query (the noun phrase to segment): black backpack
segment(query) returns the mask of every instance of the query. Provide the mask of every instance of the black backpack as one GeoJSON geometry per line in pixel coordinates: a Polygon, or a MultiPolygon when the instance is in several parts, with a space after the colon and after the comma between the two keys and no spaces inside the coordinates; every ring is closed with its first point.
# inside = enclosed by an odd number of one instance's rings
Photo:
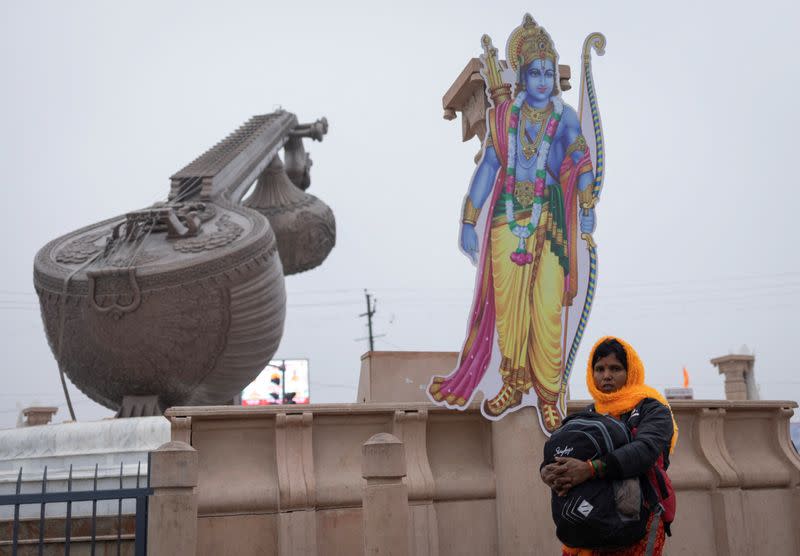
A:
{"type": "MultiPolygon", "coordinates": [[[[595,478],[574,487],[562,498],[553,491],[551,501],[552,515],[556,528],[556,535],[566,546],[578,548],[619,548],[633,545],[645,536],[649,513],[643,504],[640,478],[617,481],[595,478]]],[[[624,422],[606,415],[587,411],[572,415],[564,419],[562,426],[554,432],[544,447],[544,465],[554,462],[556,457],[570,457],[585,461],[600,457],[630,442],[633,436],[624,422]]]]}

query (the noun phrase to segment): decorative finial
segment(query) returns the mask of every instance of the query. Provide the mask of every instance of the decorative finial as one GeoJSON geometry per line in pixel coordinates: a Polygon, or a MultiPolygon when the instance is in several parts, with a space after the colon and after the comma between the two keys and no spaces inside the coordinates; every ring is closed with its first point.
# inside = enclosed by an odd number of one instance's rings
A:
{"type": "Polygon", "coordinates": [[[485,54],[490,56],[497,52],[493,45],[490,37],[488,34],[484,34],[481,39],[481,43],[485,54]]]}
{"type": "Polygon", "coordinates": [[[605,54],[606,39],[603,34],[595,32],[587,36],[584,42],[582,53],[585,64],[590,61],[592,47],[600,57],[605,54]]]}

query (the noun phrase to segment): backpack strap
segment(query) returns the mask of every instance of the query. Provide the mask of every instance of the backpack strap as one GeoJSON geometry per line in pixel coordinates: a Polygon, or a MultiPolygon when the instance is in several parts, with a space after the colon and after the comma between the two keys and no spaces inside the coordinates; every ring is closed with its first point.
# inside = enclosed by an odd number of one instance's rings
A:
{"type": "Polygon", "coordinates": [[[654,509],[659,506],[661,498],[659,494],[647,473],[640,475],[640,485],[641,483],[643,497],[648,509],[654,509]]]}
{"type": "Polygon", "coordinates": [[[656,462],[654,475],[659,489],[661,498],[666,499],[669,495],[669,493],[666,482],[662,473],[663,469],[663,454],[660,454],[656,462]]]}
{"type": "MultiPolygon", "coordinates": [[[[640,482],[643,488],[643,496],[646,503],[653,511],[654,515],[661,518],[664,524],[665,532],[666,536],[671,536],[670,522],[665,521],[664,517],[666,514],[674,515],[674,500],[671,506],[668,501],[667,505],[673,509],[671,514],[662,503],[674,496],[674,492],[671,494],[667,484],[666,473],[666,464],[668,456],[666,452],[661,452],[658,457],[654,465],[646,472],[640,476],[640,482]]],[[[631,432],[634,439],[637,433],[637,427],[631,426],[630,417],[625,421],[631,432]]],[[[641,407],[646,400],[642,400],[631,412],[632,413],[638,410],[641,414],[641,407]]]]}
{"type": "Polygon", "coordinates": [[[648,534],[648,538],[646,548],[644,554],[646,556],[653,556],[658,529],[658,524],[660,520],[660,516],[663,510],[662,506],[659,504],[655,509],[652,520],[650,522],[650,530],[648,534]]]}

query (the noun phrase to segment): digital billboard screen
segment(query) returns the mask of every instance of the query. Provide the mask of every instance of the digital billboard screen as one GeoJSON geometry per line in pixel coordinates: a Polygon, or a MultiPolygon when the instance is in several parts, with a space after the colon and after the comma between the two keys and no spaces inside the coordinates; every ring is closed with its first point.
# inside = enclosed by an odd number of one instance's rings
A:
{"type": "Polygon", "coordinates": [[[257,377],[243,391],[241,397],[242,406],[270,405],[283,403],[292,404],[309,404],[310,399],[309,364],[307,359],[272,360],[257,377]],[[282,384],[285,379],[285,388],[282,384]],[[281,399],[285,394],[285,400],[281,399]]]}

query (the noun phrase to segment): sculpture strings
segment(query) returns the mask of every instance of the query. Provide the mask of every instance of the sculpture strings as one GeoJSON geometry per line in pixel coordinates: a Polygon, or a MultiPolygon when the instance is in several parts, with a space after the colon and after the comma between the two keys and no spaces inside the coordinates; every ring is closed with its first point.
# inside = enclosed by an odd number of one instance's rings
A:
{"type": "Polygon", "coordinates": [[[459,246],[478,266],[476,285],[466,338],[457,367],[449,376],[433,376],[427,391],[434,403],[463,410],[480,390],[485,393],[480,412],[493,421],[526,406],[537,406],[541,425],[546,434],[558,428],[565,413],[566,386],[592,305],[596,281],[595,210],[602,185],[604,155],[600,119],[591,76],[591,46],[602,55],[603,35],[591,35],[584,46],[580,107],[578,113],[561,99],[558,75],[558,56],[549,34],[528,15],[511,34],[506,45],[506,65],[500,61],[488,35],[482,38],[481,74],[485,82],[488,105],[482,154],[464,201],[459,246]],[[570,315],[571,307],[583,307],[578,319],[570,315]],[[584,128],[593,132],[587,137],[584,128]]]}
{"type": "Polygon", "coordinates": [[[227,404],[260,372],[275,353],[282,335],[285,313],[284,276],[319,266],[335,244],[335,225],[332,212],[322,201],[304,191],[309,186],[311,161],[303,147],[303,137],[320,141],[327,132],[326,119],[300,126],[294,114],[282,111],[256,116],[171,177],[169,200],[82,228],[54,240],[40,250],[34,262],[34,284],[38,294],[47,337],[57,361],[66,394],[65,375],[90,398],[124,416],[158,414],[171,405],[227,404]]]}

